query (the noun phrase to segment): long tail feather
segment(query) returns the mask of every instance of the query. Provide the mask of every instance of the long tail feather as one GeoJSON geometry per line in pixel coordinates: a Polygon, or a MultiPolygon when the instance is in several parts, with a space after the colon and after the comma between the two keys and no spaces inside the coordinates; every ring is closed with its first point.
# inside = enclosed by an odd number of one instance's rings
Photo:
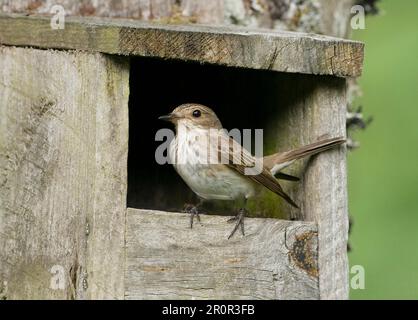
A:
{"type": "Polygon", "coordinates": [[[319,153],[330,149],[342,144],[347,141],[342,136],[337,138],[325,139],[293,150],[264,157],[264,165],[271,170],[272,174],[276,175],[279,171],[293,163],[296,160],[309,156],[314,155],[319,153]]]}

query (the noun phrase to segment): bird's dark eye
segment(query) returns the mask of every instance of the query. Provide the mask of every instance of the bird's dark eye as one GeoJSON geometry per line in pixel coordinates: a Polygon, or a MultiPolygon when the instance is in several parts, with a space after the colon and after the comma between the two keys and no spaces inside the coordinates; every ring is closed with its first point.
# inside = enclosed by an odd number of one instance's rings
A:
{"type": "Polygon", "coordinates": [[[193,113],[193,117],[196,117],[197,118],[201,116],[201,111],[199,110],[194,110],[193,113]]]}

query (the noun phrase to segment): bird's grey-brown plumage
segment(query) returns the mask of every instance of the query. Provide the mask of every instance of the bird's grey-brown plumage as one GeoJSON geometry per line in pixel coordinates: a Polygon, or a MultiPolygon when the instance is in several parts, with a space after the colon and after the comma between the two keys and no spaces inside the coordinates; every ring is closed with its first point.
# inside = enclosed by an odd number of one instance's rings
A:
{"type": "MultiPolygon", "coordinates": [[[[159,118],[174,123],[176,130],[176,138],[170,143],[169,155],[177,172],[191,189],[201,198],[207,200],[227,200],[246,199],[256,196],[256,186],[265,187],[283,198],[291,205],[297,208],[297,204],[285,193],[276,177],[295,181],[299,179],[279,172],[298,159],[319,153],[339,145],[345,142],[344,138],[338,138],[326,139],[292,150],[267,156],[263,158],[256,158],[247,150],[229,136],[222,129],[222,124],[211,108],[198,104],[185,104],[178,107],[170,114],[159,118]],[[247,170],[256,167],[260,169],[256,174],[247,174],[247,170]],[[214,155],[217,161],[213,161],[214,155]]],[[[237,220],[237,224],[230,236],[232,236],[240,225],[244,234],[243,217],[245,210],[240,210],[240,216],[237,220]]],[[[193,213],[197,213],[195,208],[193,213]]]]}
{"type": "Polygon", "coordinates": [[[230,157],[230,161],[227,166],[232,169],[251,180],[267,188],[277,194],[283,198],[294,207],[299,208],[295,203],[283,190],[277,179],[273,176],[268,168],[263,164],[263,160],[253,157],[249,151],[244,148],[234,140],[225,134],[220,136],[220,140],[228,139],[230,147],[229,150],[224,150],[218,146],[214,146],[221,150],[221,153],[229,152],[230,157]],[[254,175],[245,175],[245,169],[254,168],[257,161],[261,163],[258,164],[262,167],[261,173],[254,175]]]}

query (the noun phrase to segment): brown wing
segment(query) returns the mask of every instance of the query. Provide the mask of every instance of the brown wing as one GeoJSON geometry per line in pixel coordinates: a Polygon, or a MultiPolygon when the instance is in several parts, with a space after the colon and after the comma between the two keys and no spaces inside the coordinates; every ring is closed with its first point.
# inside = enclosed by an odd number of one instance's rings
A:
{"type": "MultiPolygon", "coordinates": [[[[251,153],[244,148],[233,139],[226,135],[220,135],[218,142],[218,159],[228,159],[228,163],[226,165],[243,175],[245,174],[246,168],[252,168],[256,165],[256,161],[262,161],[252,156],[251,153]]],[[[288,203],[297,208],[299,207],[296,204],[283,190],[279,183],[266,167],[260,162],[262,169],[261,173],[256,175],[246,175],[250,179],[262,185],[285,199],[288,203]]]]}

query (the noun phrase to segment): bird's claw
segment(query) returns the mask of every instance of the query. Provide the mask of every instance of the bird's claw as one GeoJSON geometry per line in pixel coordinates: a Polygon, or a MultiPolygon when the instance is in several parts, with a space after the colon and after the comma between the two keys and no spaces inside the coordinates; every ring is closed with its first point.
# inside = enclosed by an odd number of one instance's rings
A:
{"type": "Polygon", "coordinates": [[[228,238],[229,239],[233,236],[238,229],[239,227],[241,230],[241,232],[243,236],[245,236],[244,223],[244,219],[247,212],[246,209],[240,209],[237,215],[226,222],[231,223],[236,221],[234,228],[228,238]]]}
{"type": "Polygon", "coordinates": [[[184,207],[183,212],[191,214],[190,215],[190,227],[192,230],[193,226],[194,218],[195,216],[197,220],[200,224],[201,221],[199,213],[199,211],[198,207],[188,204],[187,203],[184,207]]]}

